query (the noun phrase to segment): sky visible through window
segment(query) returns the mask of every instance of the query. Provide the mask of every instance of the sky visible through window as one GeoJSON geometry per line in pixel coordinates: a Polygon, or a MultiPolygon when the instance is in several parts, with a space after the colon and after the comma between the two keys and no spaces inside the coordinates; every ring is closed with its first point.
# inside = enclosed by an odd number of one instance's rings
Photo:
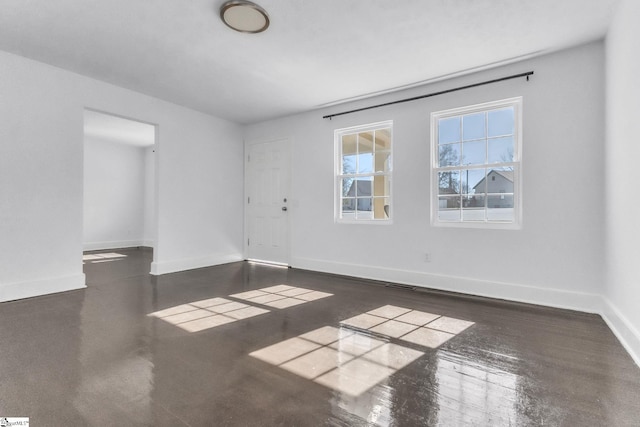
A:
{"type": "Polygon", "coordinates": [[[434,132],[432,143],[434,159],[432,166],[434,183],[432,205],[434,209],[434,223],[499,223],[509,226],[517,226],[519,195],[516,191],[519,174],[519,115],[520,98],[506,100],[432,113],[432,128],[434,132]]]}
{"type": "Polygon", "coordinates": [[[468,194],[485,193],[486,189],[477,187],[480,182],[492,171],[491,165],[510,162],[514,161],[514,107],[509,107],[489,111],[438,119],[438,167],[490,165],[485,170],[481,168],[465,170],[462,176],[455,172],[447,172],[440,184],[441,188],[443,183],[450,185],[451,193],[463,193],[468,194]]]}
{"type": "MultiPolygon", "coordinates": [[[[358,161],[358,169],[357,173],[369,173],[373,172],[373,153],[367,153],[363,154],[343,156],[344,160],[343,169],[345,173],[356,173],[356,157],[358,161]]],[[[372,180],[373,177],[364,177],[361,179],[372,180]]]]}

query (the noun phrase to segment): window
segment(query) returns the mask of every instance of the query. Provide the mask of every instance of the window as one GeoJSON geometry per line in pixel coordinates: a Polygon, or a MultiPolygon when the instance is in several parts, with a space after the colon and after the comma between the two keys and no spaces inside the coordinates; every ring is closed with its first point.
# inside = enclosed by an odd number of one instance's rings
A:
{"type": "Polygon", "coordinates": [[[432,176],[432,224],[439,226],[485,227],[500,228],[520,228],[521,219],[521,196],[520,184],[522,131],[521,122],[522,97],[432,113],[431,118],[432,176]]]}
{"type": "Polygon", "coordinates": [[[392,131],[392,121],[336,130],[334,134],[335,138],[336,156],[336,222],[389,222],[391,218],[392,131]]]}

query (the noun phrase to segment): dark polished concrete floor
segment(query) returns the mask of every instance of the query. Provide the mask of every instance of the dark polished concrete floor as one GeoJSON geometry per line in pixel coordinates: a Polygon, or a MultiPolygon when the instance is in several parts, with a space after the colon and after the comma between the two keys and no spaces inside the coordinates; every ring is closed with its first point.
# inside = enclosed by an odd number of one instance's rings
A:
{"type": "Polygon", "coordinates": [[[119,255],[89,257],[85,262],[88,289],[0,304],[0,416],[26,416],[34,426],[106,426],[317,425],[356,426],[360,425],[527,426],[531,425],[602,426],[640,426],[640,371],[599,316],[436,292],[408,291],[361,280],[297,270],[238,263],[155,277],[148,275],[151,250],[129,249],[110,251],[119,255]],[[320,335],[338,335],[321,343],[320,335]],[[256,294],[245,291],[269,288],[256,294]],[[384,321],[387,327],[372,326],[384,321]]]}

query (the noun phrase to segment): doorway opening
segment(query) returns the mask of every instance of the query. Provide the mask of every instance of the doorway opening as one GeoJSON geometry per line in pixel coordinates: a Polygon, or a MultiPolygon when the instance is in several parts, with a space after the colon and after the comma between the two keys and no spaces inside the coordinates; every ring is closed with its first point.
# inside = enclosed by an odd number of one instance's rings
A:
{"type": "Polygon", "coordinates": [[[156,244],[157,233],[156,220],[156,149],[157,129],[154,125],[94,110],[84,109],[84,161],[83,238],[84,264],[112,264],[127,257],[127,253],[136,248],[151,254],[156,244]]]}

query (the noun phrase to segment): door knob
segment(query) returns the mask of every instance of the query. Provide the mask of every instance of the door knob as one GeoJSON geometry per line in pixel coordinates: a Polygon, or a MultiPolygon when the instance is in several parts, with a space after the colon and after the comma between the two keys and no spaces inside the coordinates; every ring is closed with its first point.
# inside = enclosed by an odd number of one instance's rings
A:
{"type": "Polygon", "coordinates": [[[281,208],[283,212],[284,211],[287,211],[288,210],[286,206],[285,206],[281,208]]]}

